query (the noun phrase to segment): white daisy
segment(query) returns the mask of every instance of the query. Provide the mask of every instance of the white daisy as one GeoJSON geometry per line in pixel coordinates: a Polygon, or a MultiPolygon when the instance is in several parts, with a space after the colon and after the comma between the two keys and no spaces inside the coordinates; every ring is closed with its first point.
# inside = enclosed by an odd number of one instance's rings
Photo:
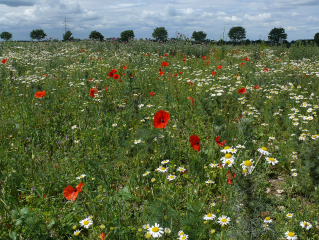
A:
{"type": "Polygon", "coordinates": [[[167,228],[166,229],[165,227],[164,232],[167,234],[171,233],[171,229],[167,228]]]}
{"type": "Polygon", "coordinates": [[[293,217],[293,213],[289,213],[285,216],[288,218],[292,218],[293,217]]]}
{"type": "Polygon", "coordinates": [[[289,240],[297,240],[297,234],[296,236],[294,232],[290,232],[288,231],[286,232],[285,233],[286,239],[289,240]]]}
{"type": "Polygon", "coordinates": [[[146,224],[142,226],[145,230],[148,230],[150,227],[150,225],[148,224],[146,224]]]}
{"type": "Polygon", "coordinates": [[[206,215],[202,218],[205,220],[214,220],[216,217],[216,215],[210,213],[206,215]]]}
{"type": "Polygon", "coordinates": [[[178,232],[178,236],[182,236],[186,234],[181,230],[178,232]]]}
{"type": "Polygon", "coordinates": [[[162,160],[161,164],[166,164],[171,160],[167,159],[163,161],[162,160]]]}
{"type": "Polygon", "coordinates": [[[278,163],[278,160],[275,158],[270,158],[266,157],[267,162],[270,164],[274,165],[278,163]]]}
{"type": "Polygon", "coordinates": [[[310,230],[308,229],[312,228],[312,224],[308,223],[310,222],[303,221],[299,223],[301,224],[300,225],[301,227],[307,229],[305,230],[310,230]]]}
{"type": "Polygon", "coordinates": [[[139,140],[134,140],[134,144],[138,144],[142,142],[141,139],[137,139],[139,140]]]}
{"type": "Polygon", "coordinates": [[[264,219],[264,223],[271,223],[272,221],[273,220],[269,217],[267,217],[264,219]]]}
{"type": "Polygon", "coordinates": [[[224,149],[220,150],[220,152],[225,153],[225,154],[230,152],[230,151],[232,148],[228,146],[225,146],[224,149]]]}
{"type": "Polygon", "coordinates": [[[254,168],[253,163],[254,163],[253,159],[249,159],[251,160],[247,160],[241,163],[240,165],[241,165],[243,170],[247,169],[250,173],[254,168]]]}
{"type": "Polygon", "coordinates": [[[157,238],[161,237],[164,232],[162,227],[159,226],[159,224],[155,223],[156,224],[148,229],[148,233],[150,233],[151,234],[153,238],[157,238]]]}
{"type": "Polygon", "coordinates": [[[236,148],[241,149],[241,148],[245,148],[245,146],[241,145],[237,145],[236,148]]]}
{"type": "Polygon", "coordinates": [[[87,175],[83,174],[78,177],[75,178],[78,180],[83,178],[87,175]]]}
{"type": "Polygon", "coordinates": [[[209,166],[213,168],[218,167],[219,167],[219,164],[214,163],[210,163],[209,166]]]}
{"type": "Polygon", "coordinates": [[[205,181],[206,184],[210,184],[215,183],[215,182],[211,180],[209,180],[205,181]]]}
{"type": "Polygon", "coordinates": [[[259,148],[257,151],[261,153],[263,155],[264,155],[268,156],[269,154],[270,153],[266,150],[269,150],[265,147],[261,147],[263,148],[259,148]]]}
{"type": "Polygon", "coordinates": [[[76,129],[77,127],[77,125],[74,125],[70,128],[72,129],[76,129]]]}
{"type": "Polygon", "coordinates": [[[183,167],[178,167],[177,171],[182,172],[186,171],[187,170],[183,167]]]}
{"type": "Polygon", "coordinates": [[[88,228],[93,224],[93,220],[91,218],[88,218],[84,219],[79,222],[81,226],[82,226],[87,229],[88,228]]]}
{"type": "Polygon", "coordinates": [[[75,232],[74,230],[74,235],[77,236],[80,234],[81,230],[76,230],[75,232]]]}
{"type": "Polygon", "coordinates": [[[142,175],[144,176],[146,176],[151,172],[147,171],[142,175]]]}
{"type": "Polygon", "coordinates": [[[183,234],[185,235],[179,237],[179,240],[187,240],[188,239],[188,235],[183,234]]]}
{"type": "Polygon", "coordinates": [[[177,178],[176,177],[175,175],[168,175],[167,179],[170,181],[171,181],[177,178]]]}
{"type": "Polygon", "coordinates": [[[221,225],[226,225],[231,221],[230,218],[224,215],[221,216],[223,217],[219,217],[217,222],[221,225]]]}
{"type": "Polygon", "coordinates": [[[167,171],[169,167],[166,168],[162,166],[161,166],[155,170],[159,171],[157,172],[167,172],[167,171]]]}
{"type": "Polygon", "coordinates": [[[113,126],[111,127],[116,127],[117,125],[117,123],[115,123],[111,125],[113,126]]]}
{"type": "Polygon", "coordinates": [[[236,160],[235,159],[235,158],[232,154],[228,153],[226,154],[225,155],[225,156],[221,158],[221,161],[225,162],[223,161],[229,161],[227,160],[232,161],[236,160]]]}
{"type": "Polygon", "coordinates": [[[296,173],[292,173],[292,176],[295,177],[299,174],[296,173]]]}

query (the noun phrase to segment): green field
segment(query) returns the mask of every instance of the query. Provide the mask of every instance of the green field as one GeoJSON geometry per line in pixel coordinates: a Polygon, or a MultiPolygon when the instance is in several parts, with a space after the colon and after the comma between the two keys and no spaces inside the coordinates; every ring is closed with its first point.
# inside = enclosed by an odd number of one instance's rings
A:
{"type": "Polygon", "coordinates": [[[134,40],[126,44],[114,41],[100,42],[46,42],[34,43],[0,42],[0,239],[210,239],[319,239],[319,202],[319,118],[319,49],[315,46],[296,43],[288,49],[284,45],[274,46],[259,45],[233,46],[206,44],[193,45],[185,41],[161,43],[134,40]]]}

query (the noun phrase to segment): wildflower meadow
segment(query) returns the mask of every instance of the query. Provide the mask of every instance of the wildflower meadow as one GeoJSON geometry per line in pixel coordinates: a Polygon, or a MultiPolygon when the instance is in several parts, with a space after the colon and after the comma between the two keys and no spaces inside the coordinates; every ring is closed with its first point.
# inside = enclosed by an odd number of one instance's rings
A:
{"type": "Polygon", "coordinates": [[[317,46],[297,42],[288,48],[284,45],[268,46],[264,43],[256,45],[226,45],[213,43],[193,44],[189,41],[153,42],[135,39],[123,44],[113,40],[104,42],[87,41],[73,42],[0,42],[0,49],[0,239],[220,239],[282,239],[297,240],[319,239],[319,118],[319,50],[317,46]]]}

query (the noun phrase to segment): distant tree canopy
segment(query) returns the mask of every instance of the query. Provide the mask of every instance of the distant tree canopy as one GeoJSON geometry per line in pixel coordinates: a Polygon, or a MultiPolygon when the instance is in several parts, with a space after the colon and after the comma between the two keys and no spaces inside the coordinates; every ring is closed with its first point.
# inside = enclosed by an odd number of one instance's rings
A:
{"type": "Polygon", "coordinates": [[[127,40],[131,39],[135,37],[133,30],[128,30],[121,32],[121,41],[129,41],[127,40]]]}
{"type": "Polygon", "coordinates": [[[315,43],[319,46],[319,32],[315,34],[314,39],[315,43]]]}
{"type": "Polygon", "coordinates": [[[12,34],[9,32],[2,32],[0,36],[0,38],[5,40],[6,41],[10,40],[12,38],[12,34]]]}
{"type": "Polygon", "coordinates": [[[285,29],[283,28],[274,28],[269,32],[268,36],[268,40],[269,40],[275,43],[280,43],[282,41],[287,39],[287,34],[285,33],[285,29]]]}
{"type": "Polygon", "coordinates": [[[246,32],[245,28],[244,28],[240,26],[235,26],[237,27],[233,27],[229,30],[228,35],[231,40],[237,42],[246,38],[246,32]]]}
{"type": "Polygon", "coordinates": [[[72,32],[69,30],[64,33],[66,34],[63,34],[63,40],[65,41],[69,41],[74,39],[74,38],[70,36],[72,36],[72,32]]]}
{"type": "Polygon", "coordinates": [[[152,34],[152,37],[156,39],[157,40],[163,41],[163,42],[167,40],[168,36],[168,34],[167,30],[163,27],[157,27],[152,34]]]}
{"type": "Polygon", "coordinates": [[[104,37],[100,32],[96,31],[92,31],[89,36],[89,39],[98,40],[96,41],[100,40],[98,41],[103,41],[104,37]]]}
{"type": "Polygon", "coordinates": [[[32,30],[30,33],[30,38],[33,39],[37,39],[39,41],[47,36],[42,29],[35,29],[37,30],[32,30]]]}
{"type": "Polygon", "coordinates": [[[196,41],[204,41],[207,35],[208,34],[202,31],[197,31],[199,32],[194,31],[192,35],[192,38],[196,41]]]}

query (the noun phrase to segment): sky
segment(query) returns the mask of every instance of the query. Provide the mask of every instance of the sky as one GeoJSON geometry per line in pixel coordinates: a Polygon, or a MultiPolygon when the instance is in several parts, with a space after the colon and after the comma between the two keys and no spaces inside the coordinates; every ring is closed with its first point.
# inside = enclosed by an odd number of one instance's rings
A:
{"type": "Polygon", "coordinates": [[[144,38],[152,38],[152,33],[156,27],[164,27],[168,32],[168,38],[174,38],[180,33],[191,39],[193,31],[204,31],[207,35],[207,39],[216,40],[223,39],[223,32],[225,41],[230,27],[241,26],[246,29],[246,38],[252,40],[267,40],[269,32],[276,27],[285,29],[288,41],[303,39],[313,39],[315,34],[319,31],[319,0],[195,0],[173,0],[169,1],[163,0],[131,0],[127,1],[115,0],[0,0],[0,32],[7,31],[13,33],[13,40],[30,40],[29,33],[34,29],[43,29],[49,38],[62,40],[64,31],[64,22],[66,18],[68,28],[72,33],[74,38],[83,39],[88,38],[91,31],[99,31],[105,38],[120,37],[121,32],[127,30],[133,30],[136,39],[144,38]]]}

